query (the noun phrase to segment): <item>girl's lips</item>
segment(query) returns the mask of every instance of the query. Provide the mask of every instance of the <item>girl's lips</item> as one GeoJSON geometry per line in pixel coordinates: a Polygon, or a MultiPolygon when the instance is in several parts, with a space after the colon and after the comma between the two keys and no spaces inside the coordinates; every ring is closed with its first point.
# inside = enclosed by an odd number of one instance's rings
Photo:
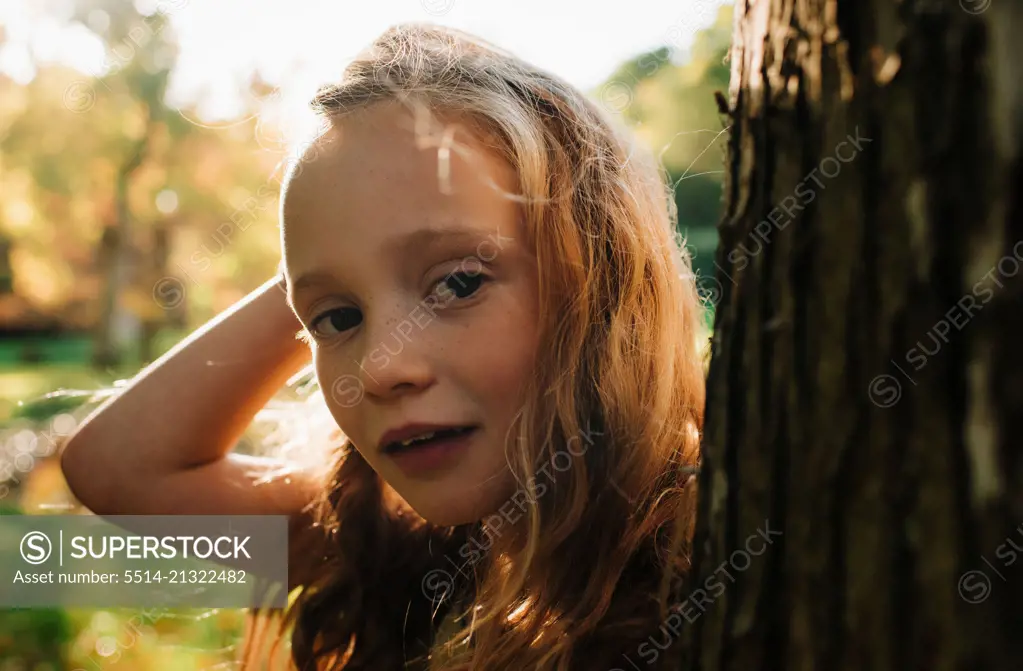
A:
{"type": "Polygon", "coordinates": [[[421,423],[411,423],[386,432],[379,441],[379,449],[385,453],[403,449],[400,443],[407,440],[419,438],[429,434],[474,428],[474,425],[467,425],[449,424],[445,425],[421,423]]]}
{"type": "Polygon", "coordinates": [[[477,432],[477,427],[473,427],[468,431],[453,435],[430,440],[419,445],[413,445],[390,451],[386,454],[404,474],[410,477],[416,477],[451,467],[467,450],[477,432]]]}

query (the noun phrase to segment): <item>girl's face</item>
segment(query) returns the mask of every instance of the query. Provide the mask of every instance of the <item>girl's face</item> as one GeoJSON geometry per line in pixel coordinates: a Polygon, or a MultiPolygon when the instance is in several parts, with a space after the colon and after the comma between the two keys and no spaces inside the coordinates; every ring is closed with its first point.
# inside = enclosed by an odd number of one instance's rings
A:
{"type": "Polygon", "coordinates": [[[535,255],[529,250],[518,204],[501,195],[520,191],[513,168],[460,126],[452,139],[469,155],[438,149],[439,139],[417,148],[413,115],[400,105],[387,103],[366,108],[338,121],[307,151],[282,195],[283,249],[291,303],[311,337],[316,375],[334,419],[367,461],[421,516],[438,525],[454,525],[478,520],[502,506],[514,492],[515,482],[505,460],[506,435],[524,400],[523,389],[532,373],[537,344],[538,288],[535,255]],[[406,446],[394,441],[425,435],[437,428],[434,438],[406,446]]]}

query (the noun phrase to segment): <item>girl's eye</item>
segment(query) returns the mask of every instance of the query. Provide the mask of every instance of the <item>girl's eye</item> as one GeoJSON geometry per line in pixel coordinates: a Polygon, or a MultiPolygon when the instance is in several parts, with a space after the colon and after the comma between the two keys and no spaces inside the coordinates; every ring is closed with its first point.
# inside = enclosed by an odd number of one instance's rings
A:
{"type": "Polygon", "coordinates": [[[313,320],[310,326],[310,330],[315,337],[322,338],[327,338],[358,326],[362,320],[362,313],[356,308],[335,308],[322,313],[313,320]]]}
{"type": "Polygon", "coordinates": [[[482,272],[471,273],[462,271],[450,274],[435,285],[437,292],[446,297],[453,294],[455,298],[463,299],[468,297],[477,292],[482,284],[486,279],[482,272]]]}

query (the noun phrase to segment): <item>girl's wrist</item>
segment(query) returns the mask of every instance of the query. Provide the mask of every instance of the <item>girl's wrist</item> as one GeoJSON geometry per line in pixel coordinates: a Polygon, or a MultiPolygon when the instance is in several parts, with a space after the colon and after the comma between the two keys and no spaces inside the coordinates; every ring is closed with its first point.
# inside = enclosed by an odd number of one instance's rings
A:
{"type": "Polygon", "coordinates": [[[278,265],[275,273],[269,282],[275,283],[286,293],[287,289],[285,267],[283,257],[278,265]]]}
{"type": "Polygon", "coordinates": [[[289,357],[295,355],[304,359],[309,355],[309,346],[298,337],[303,327],[288,301],[286,280],[279,272],[269,279],[246,299],[244,303],[253,303],[250,314],[262,324],[260,329],[270,341],[276,343],[283,339],[284,351],[289,357]]]}

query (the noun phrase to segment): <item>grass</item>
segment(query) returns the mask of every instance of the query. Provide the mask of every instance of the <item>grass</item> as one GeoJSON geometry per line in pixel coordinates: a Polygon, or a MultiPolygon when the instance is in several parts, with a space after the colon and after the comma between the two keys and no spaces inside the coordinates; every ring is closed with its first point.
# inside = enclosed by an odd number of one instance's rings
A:
{"type": "MultiPolygon", "coordinates": [[[[40,420],[74,407],[85,400],[84,396],[100,390],[112,388],[116,381],[130,378],[142,368],[136,352],[129,351],[125,355],[123,364],[114,369],[98,370],[89,365],[92,348],[90,337],[80,335],[69,335],[60,337],[30,337],[0,340],[0,423],[19,416],[26,416],[40,420]]],[[[155,349],[158,354],[165,352],[183,336],[182,332],[164,331],[156,338],[155,349]]]]}
{"type": "MultiPolygon", "coordinates": [[[[143,609],[32,608],[0,609],[0,669],[35,671],[196,671],[202,669],[231,669],[244,632],[245,609],[182,610],[165,613],[154,619],[143,609]]],[[[74,411],[92,392],[112,388],[116,380],[129,378],[140,366],[134,361],[117,370],[97,371],[87,365],[89,349],[75,338],[48,341],[0,341],[0,447],[7,448],[14,435],[28,428],[39,435],[55,415],[74,411]],[[36,362],[24,362],[26,350],[36,362]]],[[[31,472],[18,473],[17,488],[0,487],[0,515],[24,514],[22,497],[30,496],[32,500],[72,500],[52,456],[35,460],[31,472]]],[[[0,452],[0,466],[4,466],[10,454],[6,449],[0,452]]],[[[81,512],[79,508],[58,513],[81,512]]],[[[28,510],[36,507],[25,502],[28,510]]]]}

